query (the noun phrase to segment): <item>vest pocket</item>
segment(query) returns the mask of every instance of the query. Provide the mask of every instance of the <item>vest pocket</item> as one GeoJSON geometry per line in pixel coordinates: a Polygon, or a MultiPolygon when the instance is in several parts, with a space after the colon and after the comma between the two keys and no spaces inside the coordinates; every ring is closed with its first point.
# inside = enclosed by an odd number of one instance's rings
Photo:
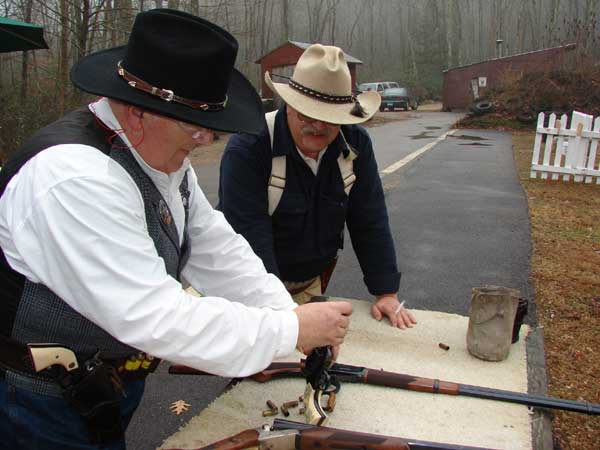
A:
{"type": "Polygon", "coordinates": [[[307,212],[307,205],[305,197],[301,195],[287,195],[285,193],[273,216],[273,228],[275,239],[279,245],[288,246],[296,244],[303,241],[307,212]]]}
{"type": "Polygon", "coordinates": [[[323,246],[323,250],[327,253],[332,252],[339,248],[343,248],[344,228],[348,202],[348,197],[335,198],[324,196],[322,204],[324,209],[321,212],[321,241],[323,246]]]}

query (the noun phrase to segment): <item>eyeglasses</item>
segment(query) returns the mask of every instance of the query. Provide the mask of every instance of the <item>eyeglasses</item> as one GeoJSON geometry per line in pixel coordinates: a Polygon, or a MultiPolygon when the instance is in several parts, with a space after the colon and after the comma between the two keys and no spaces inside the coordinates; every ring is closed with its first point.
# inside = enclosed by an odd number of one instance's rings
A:
{"type": "Polygon", "coordinates": [[[196,125],[184,122],[178,120],[174,120],[182,131],[183,131],[187,134],[194,139],[200,138],[203,134],[208,133],[212,134],[213,132],[212,130],[196,125]]]}
{"type": "Polygon", "coordinates": [[[298,120],[307,124],[311,124],[315,122],[320,122],[325,125],[328,126],[337,126],[337,124],[332,123],[328,122],[318,119],[316,119],[306,116],[298,111],[296,111],[297,116],[298,120]]]}

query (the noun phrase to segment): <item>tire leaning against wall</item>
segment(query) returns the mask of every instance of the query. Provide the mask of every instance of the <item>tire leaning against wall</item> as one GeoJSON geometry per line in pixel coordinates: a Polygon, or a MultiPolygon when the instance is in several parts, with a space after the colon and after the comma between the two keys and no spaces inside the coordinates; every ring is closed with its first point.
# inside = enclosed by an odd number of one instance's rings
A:
{"type": "Polygon", "coordinates": [[[492,102],[485,100],[481,100],[483,101],[478,101],[472,104],[470,110],[476,115],[482,115],[490,112],[493,110],[493,106],[492,102]]]}

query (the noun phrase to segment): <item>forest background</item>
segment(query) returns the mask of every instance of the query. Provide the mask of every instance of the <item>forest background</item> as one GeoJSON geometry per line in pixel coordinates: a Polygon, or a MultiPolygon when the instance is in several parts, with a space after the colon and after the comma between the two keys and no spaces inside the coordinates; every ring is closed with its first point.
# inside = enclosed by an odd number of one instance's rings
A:
{"type": "Polygon", "coordinates": [[[240,42],[237,67],[259,88],[259,58],[289,40],[337,45],[364,63],[357,68],[358,82],[388,80],[414,87],[423,99],[440,99],[444,70],[493,58],[571,43],[577,43],[572,65],[600,61],[600,25],[596,19],[600,9],[600,0],[191,0],[1,0],[0,15],[43,26],[49,50],[0,54],[0,158],[5,159],[29,134],[87,100],[85,95],[73,88],[69,80],[69,68],[78,60],[89,53],[126,43],[135,16],[138,12],[158,7],[169,7],[199,15],[222,26],[233,34],[240,42]]]}

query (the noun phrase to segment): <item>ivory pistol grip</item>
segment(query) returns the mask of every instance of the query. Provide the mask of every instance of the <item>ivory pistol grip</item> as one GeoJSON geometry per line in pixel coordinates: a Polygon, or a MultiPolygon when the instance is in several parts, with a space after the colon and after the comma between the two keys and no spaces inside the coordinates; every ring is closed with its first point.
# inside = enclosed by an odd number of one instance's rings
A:
{"type": "Polygon", "coordinates": [[[304,414],[307,424],[322,426],[326,424],[328,417],[322,408],[320,403],[321,392],[316,390],[307,382],[304,394],[305,409],[304,414]]]}
{"type": "Polygon", "coordinates": [[[73,351],[59,344],[49,343],[36,343],[32,344],[27,344],[35,372],[39,372],[53,365],[62,365],[68,372],[79,368],[77,359],[73,351]]]}

